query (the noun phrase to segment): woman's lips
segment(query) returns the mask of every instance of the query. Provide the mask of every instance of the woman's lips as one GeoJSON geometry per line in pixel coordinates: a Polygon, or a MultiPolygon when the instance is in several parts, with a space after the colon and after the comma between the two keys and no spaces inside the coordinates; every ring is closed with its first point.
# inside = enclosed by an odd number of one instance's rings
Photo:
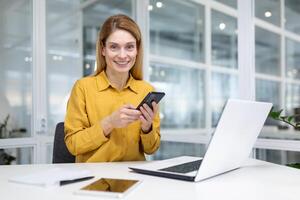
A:
{"type": "Polygon", "coordinates": [[[114,61],[114,64],[115,62],[118,66],[122,67],[126,67],[128,65],[129,61],[114,61]]]}

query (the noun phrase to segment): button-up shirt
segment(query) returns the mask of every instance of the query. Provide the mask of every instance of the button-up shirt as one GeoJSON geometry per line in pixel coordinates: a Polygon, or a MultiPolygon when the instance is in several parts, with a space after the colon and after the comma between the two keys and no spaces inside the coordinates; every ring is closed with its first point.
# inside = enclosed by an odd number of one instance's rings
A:
{"type": "Polygon", "coordinates": [[[97,75],[83,78],[76,82],[72,90],[67,106],[67,111],[65,119],[65,141],[68,149],[72,154],[76,156],[76,162],[100,162],[123,161],[128,161],[145,160],[144,153],[148,154],[152,154],[159,148],[160,142],[160,125],[159,112],[155,115],[152,125],[152,130],[146,134],[142,132],[140,119],[123,128],[114,128],[109,137],[105,137],[100,121],[111,114],[125,104],[130,104],[137,106],[149,92],[155,90],[151,85],[142,80],[137,80],[130,76],[125,87],[120,91],[113,87],[109,81],[104,71],[97,75]]]}

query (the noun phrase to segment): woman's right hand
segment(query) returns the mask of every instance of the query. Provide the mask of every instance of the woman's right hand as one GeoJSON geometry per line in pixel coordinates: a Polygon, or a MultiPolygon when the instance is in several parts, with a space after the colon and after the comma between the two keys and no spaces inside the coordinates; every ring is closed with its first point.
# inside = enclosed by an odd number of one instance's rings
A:
{"type": "Polygon", "coordinates": [[[113,113],[105,118],[101,121],[101,125],[103,129],[105,136],[106,136],[110,135],[111,131],[115,128],[123,128],[127,126],[131,123],[137,120],[139,120],[140,115],[141,117],[141,113],[138,109],[137,111],[133,105],[130,105],[128,104],[123,106],[113,113]]]}

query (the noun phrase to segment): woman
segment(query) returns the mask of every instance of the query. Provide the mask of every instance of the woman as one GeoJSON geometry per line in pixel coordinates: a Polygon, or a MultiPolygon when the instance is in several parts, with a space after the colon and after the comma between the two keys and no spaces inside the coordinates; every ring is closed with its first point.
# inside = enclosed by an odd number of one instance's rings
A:
{"type": "Polygon", "coordinates": [[[142,66],[143,52],[141,34],[137,24],[130,18],[124,15],[116,15],[108,18],[104,23],[100,32],[96,45],[97,69],[95,75],[78,80],[73,87],[70,98],[68,102],[65,123],[65,141],[68,148],[71,153],[76,156],[76,162],[100,162],[123,161],[145,160],[144,153],[148,154],[152,154],[159,148],[160,142],[160,121],[157,103],[152,102],[153,110],[145,104],[138,111],[135,108],[149,92],[155,90],[151,85],[142,80],[142,66]]]}

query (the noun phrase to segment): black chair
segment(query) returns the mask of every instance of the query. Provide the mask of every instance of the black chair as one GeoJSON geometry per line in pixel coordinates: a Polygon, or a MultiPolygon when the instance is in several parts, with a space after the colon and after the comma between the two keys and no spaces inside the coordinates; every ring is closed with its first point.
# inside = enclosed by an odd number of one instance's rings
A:
{"type": "Polygon", "coordinates": [[[53,153],[53,158],[52,162],[55,163],[75,163],[75,156],[72,155],[68,150],[65,143],[64,138],[65,134],[64,133],[64,122],[61,122],[56,125],[54,140],[53,153]]]}

